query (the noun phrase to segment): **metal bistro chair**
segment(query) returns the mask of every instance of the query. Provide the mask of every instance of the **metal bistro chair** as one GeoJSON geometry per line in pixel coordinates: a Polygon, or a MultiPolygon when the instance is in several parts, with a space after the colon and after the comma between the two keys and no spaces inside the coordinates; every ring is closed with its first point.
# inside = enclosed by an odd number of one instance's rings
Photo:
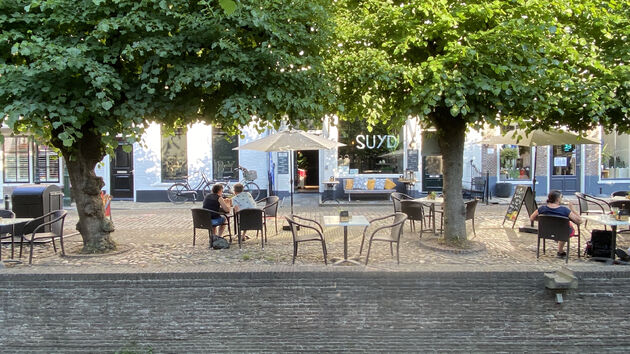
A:
{"type": "MultiPolygon", "coordinates": [[[[538,230],[537,253],[537,259],[539,258],[540,240],[543,239],[543,254],[546,250],[545,243],[546,239],[557,241],[566,241],[567,248],[566,257],[566,263],[568,263],[570,244],[570,235],[569,218],[561,216],[551,215],[546,215],[538,215],[538,230]]],[[[578,255],[579,253],[579,246],[578,248],[578,255]]]]}
{"type": "Polygon", "coordinates": [[[55,238],[58,238],[60,242],[61,252],[62,256],[65,256],[65,252],[63,242],[63,227],[65,218],[68,212],[64,210],[56,210],[34,219],[28,222],[24,225],[24,230],[29,230],[34,227],[33,231],[27,235],[23,235],[20,242],[20,251],[19,256],[21,259],[24,240],[28,242],[30,246],[29,260],[29,264],[32,264],[33,249],[35,240],[44,239],[49,239],[52,241],[54,252],[57,252],[55,241],[55,238]],[[38,234],[39,231],[43,231],[48,225],[50,228],[50,232],[42,232],[38,234]]]}
{"type": "Polygon", "coordinates": [[[258,203],[265,203],[262,207],[265,216],[264,221],[265,233],[267,233],[267,229],[266,227],[267,223],[267,219],[273,217],[275,222],[276,236],[278,233],[278,225],[277,221],[278,213],[279,197],[275,196],[269,196],[258,201],[258,203]]]}
{"type": "Polygon", "coordinates": [[[395,213],[403,212],[401,210],[401,201],[405,200],[409,200],[413,199],[413,198],[403,193],[396,192],[392,192],[390,196],[393,203],[394,210],[394,214],[395,213]]]}
{"type": "Polygon", "coordinates": [[[200,208],[191,208],[193,223],[193,246],[195,246],[196,240],[196,229],[203,229],[208,230],[209,244],[210,248],[212,245],[212,237],[213,229],[216,227],[212,225],[212,220],[213,216],[220,215],[226,217],[226,222],[224,223],[228,228],[228,235],[230,239],[230,244],[232,241],[232,234],[229,220],[229,216],[225,213],[213,211],[208,209],[200,208]]]}
{"type": "Polygon", "coordinates": [[[305,218],[294,215],[289,216],[285,216],[292,233],[294,250],[293,251],[293,263],[294,265],[298,249],[298,244],[301,242],[316,241],[321,242],[325,264],[327,265],[327,253],[326,244],[323,235],[323,229],[320,223],[312,219],[305,218]]]}
{"type": "Polygon", "coordinates": [[[372,241],[382,241],[390,243],[390,252],[393,258],[393,243],[397,243],[397,263],[400,264],[399,259],[399,254],[400,238],[402,234],[404,224],[408,217],[403,213],[397,213],[387,216],[370,220],[370,225],[366,226],[363,232],[363,236],[360,249],[360,256],[362,253],[363,247],[369,227],[377,227],[369,234],[368,247],[365,263],[367,265],[368,263],[372,241]],[[393,219],[392,223],[390,224],[381,225],[379,222],[387,219],[393,219]]]}
{"type": "Polygon", "coordinates": [[[420,221],[420,239],[424,231],[425,226],[424,213],[424,205],[420,202],[412,200],[400,200],[401,208],[401,212],[407,215],[407,220],[410,220],[410,225],[412,232],[415,232],[415,221],[420,221]]]}
{"type": "Polygon", "coordinates": [[[264,213],[262,209],[254,208],[245,208],[247,209],[242,209],[235,213],[235,222],[237,226],[237,236],[240,249],[242,246],[242,240],[241,231],[251,231],[256,230],[256,236],[258,237],[259,231],[261,234],[261,245],[264,250],[264,245],[267,241],[265,229],[264,224],[264,213]]]}
{"type": "MultiPolygon", "coordinates": [[[[4,226],[0,226],[0,242],[3,239],[11,239],[11,257],[13,257],[14,251],[14,238],[13,240],[14,226],[12,225],[8,225],[4,226]]],[[[4,210],[0,210],[0,217],[10,219],[15,218],[15,213],[10,210],[6,210],[2,209],[4,210]]],[[[2,258],[2,253],[1,255],[2,250],[1,243],[0,244],[0,261],[2,258]]]]}
{"type": "MultiPolygon", "coordinates": [[[[580,215],[604,214],[608,214],[610,211],[610,205],[604,200],[584,193],[576,192],[575,194],[578,200],[579,211],[580,215]],[[597,207],[592,209],[591,206],[597,207]]],[[[588,221],[585,221],[585,228],[586,226],[588,221]]]]}
{"type": "Polygon", "coordinates": [[[475,226],[475,221],[474,219],[475,215],[476,207],[479,201],[480,200],[475,198],[474,200],[469,201],[465,202],[466,209],[466,213],[465,220],[471,220],[472,222],[473,237],[476,237],[475,226]]]}

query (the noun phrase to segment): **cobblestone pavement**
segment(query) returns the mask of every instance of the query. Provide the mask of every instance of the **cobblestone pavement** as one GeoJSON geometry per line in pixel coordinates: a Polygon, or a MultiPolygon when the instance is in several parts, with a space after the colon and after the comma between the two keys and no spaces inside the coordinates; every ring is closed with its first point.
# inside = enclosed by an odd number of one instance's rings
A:
{"type": "MultiPolygon", "coordinates": [[[[67,258],[54,254],[50,244],[36,246],[33,265],[27,265],[27,258],[23,258],[25,263],[2,269],[7,273],[31,273],[54,272],[64,273],[123,272],[205,271],[209,270],[232,271],[284,270],[289,271],[336,269],[363,271],[375,270],[403,271],[476,270],[543,270],[556,269],[564,264],[564,260],[555,257],[557,244],[549,241],[546,254],[536,259],[536,234],[518,232],[518,225],[527,224],[525,210],[513,230],[510,224],[502,225],[507,204],[478,204],[475,221],[476,237],[472,239],[486,247],[484,251],[464,254],[432,250],[420,245],[419,233],[411,232],[409,224],[405,226],[400,249],[400,266],[391,255],[388,243],[373,243],[369,266],[324,267],[321,246],[317,243],[301,243],[296,261],[292,266],[292,238],[289,231],[282,231],[283,217],[289,213],[288,198],[280,208],[278,222],[279,234],[275,233],[273,219],[268,224],[268,242],[263,251],[259,239],[253,238],[244,243],[241,251],[235,242],[229,250],[212,250],[208,248],[207,232],[198,229],[196,246],[192,246],[192,223],[190,207],[201,207],[201,202],[176,205],[168,203],[139,203],[116,201],[112,202],[112,212],[116,230],[112,235],[119,246],[119,251],[108,255],[80,255],[81,237],[77,234],[65,239],[67,258]]],[[[394,209],[389,201],[357,206],[318,205],[318,195],[306,194],[295,197],[295,213],[321,221],[323,215],[335,215],[341,207],[355,215],[362,214],[370,219],[391,213],[394,209]]],[[[343,256],[343,228],[337,227],[324,229],[329,258],[343,256]]],[[[622,269],[626,267],[611,267],[577,257],[578,246],[576,240],[571,245],[569,265],[577,270],[622,269]]],[[[348,241],[349,254],[358,255],[363,229],[350,227],[348,241]]],[[[70,208],[66,223],[66,234],[77,233],[73,229],[78,217],[75,209],[70,208]]],[[[630,244],[628,234],[618,237],[618,247],[627,248],[630,244]]],[[[582,249],[593,225],[589,225],[579,245],[582,249]]],[[[2,254],[4,260],[11,251],[5,243],[2,254]]],[[[469,237],[473,237],[470,221],[467,221],[469,237]]],[[[424,233],[423,241],[434,237],[429,233],[424,233]]]]}

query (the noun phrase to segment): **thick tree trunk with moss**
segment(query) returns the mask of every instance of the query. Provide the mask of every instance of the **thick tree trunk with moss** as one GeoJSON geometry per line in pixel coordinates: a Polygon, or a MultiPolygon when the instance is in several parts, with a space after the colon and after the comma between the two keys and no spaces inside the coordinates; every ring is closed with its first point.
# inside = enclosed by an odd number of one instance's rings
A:
{"type": "Polygon", "coordinates": [[[83,253],[104,253],[115,249],[116,245],[110,237],[110,233],[114,231],[113,223],[104,215],[104,207],[100,193],[104,184],[103,179],[95,175],[95,166],[106,156],[99,135],[94,133],[89,129],[83,128],[83,138],[77,140],[71,151],[61,146],[61,148],[69,174],[72,194],[75,200],[79,218],[76,228],[82,235],[84,247],[83,253]]]}
{"type": "Polygon", "coordinates": [[[459,117],[453,117],[447,109],[438,109],[433,117],[433,121],[438,131],[438,142],[441,150],[443,163],[443,185],[444,203],[443,207],[444,215],[444,233],[447,243],[456,244],[467,239],[465,219],[465,207],[462,196],[463,158],[466,129],[466,123],[459,117]]]}

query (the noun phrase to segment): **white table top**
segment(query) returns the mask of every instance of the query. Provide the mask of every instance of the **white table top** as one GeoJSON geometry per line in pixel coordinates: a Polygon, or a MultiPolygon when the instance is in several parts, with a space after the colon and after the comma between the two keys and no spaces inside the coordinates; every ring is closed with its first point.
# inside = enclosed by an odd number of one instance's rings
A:
{"type": "Polygon", "coordinates": [[[424,203],[441,204],[443,204],[444,200],[442,197],[437,197],[434,199],[428,199],[427,197],[423,197],[421,198],[417,198],[412,200],[424,203]]]}
{"type": "Polygon", "coordinates": [[[35,218],[0,218],[0,226],[3,226],[16,224],[23,223],[33,220],[35,218]]]}
{"type": "Polygon", "coordinates": [[[361,215],[350,215],[350,220],[347,222],[340,222],[338,214],[335,216],[323,216],[323,220],[324,226],[368,226],[369,222],[365,216],[361,215]]]}
{"type": "Polygon", "coordinates": [[[609,214],[597,214],[595,215],[582,215],[580,216],[582,219],[602,224],[610,226],[626,226],[630,225],[630,220],[617,220],[609,214]]]}

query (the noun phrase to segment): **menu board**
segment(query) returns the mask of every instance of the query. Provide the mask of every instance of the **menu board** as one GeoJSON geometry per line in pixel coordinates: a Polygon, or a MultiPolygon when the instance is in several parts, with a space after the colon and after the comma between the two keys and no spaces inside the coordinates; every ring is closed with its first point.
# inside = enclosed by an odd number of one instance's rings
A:
{"type": "Polygon", "coordinates": [[[526,185],[517,185],[512,198],[505,215],[503,223],[504,224],[506,220],[513,221],[512,229],[515,224],[521,209],[524,204],[530,217],[536,209],[537,211],[537,206],[535,200],[531,187],[526,185]]]}
{"type": "Polygon", "coordinates": [[[407,153],[407,168],[408,170],[417,171],[418,169],[418,151],[416,150],[408,150],[407,153]]]}
{"type": "Polygon", "coordinates": [[[278,156],[277,171],[278,174],[289,174],[289,153],[287,152],[278,152],[278,156]]]}

